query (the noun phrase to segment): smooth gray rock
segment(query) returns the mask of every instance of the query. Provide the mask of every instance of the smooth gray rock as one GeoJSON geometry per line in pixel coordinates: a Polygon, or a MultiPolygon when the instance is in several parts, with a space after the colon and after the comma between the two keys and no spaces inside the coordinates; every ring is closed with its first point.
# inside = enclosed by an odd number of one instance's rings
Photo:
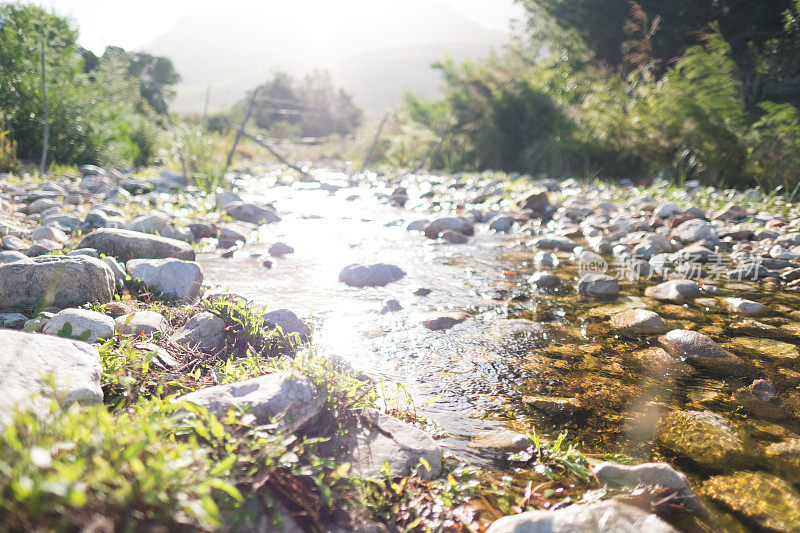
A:
{"type": "Polygon", "coordinates": [[[243,201],[242,199],[237,193],[230,191],[223,191],[215,194],[215,205],[217,209],[221,209],[230,204],[243,201]]]}
{"type": "Polygon", "coordinates": [[[114,320],[106,315],[86,309],[66,309],[54,315],[43,328],[44,335],[63,336],[74,339],[79,338],[91,344],[101,339],[106,340],[112,338],[114,334],[114,320]],[[68,323],[71,330],[68,335],[59,335],[65,328],[68,323]],[[88,331],[88,338],[82,338],[87,335],[88,331]]]}
{"type": "Polygon", "coordinates": [[[2,247],[8,250],[20,252],[29,248],[29,246],[20,238],[14,235],[4,235],[0,241],[2,247]]]}
{"type": "Polygon", "coordinates": [[[632,335],[650,335],[667,333],[668,327],[666,323],[657,313],[642,309],[629,309],[615,315],[611,319],[611,323],[612,327],[621,333],[632,335]]]}
{"type": "Polygon", "coordinates": [[[94,347],[82,342],[10,330],[0,330],[0,426],[8,423],[14,408],[33,408],[36,413],[46,413],[49,406],[48,398],[55,398],[62,405],[78,402],[86,404],[99,403],[104,399],[100,381],[102,372],[99,353],[94,347]],[[54,386],[50,387],[49,378],[54,386]]]}
{"type": "Polygon", "coordinates": [[[64,247],[60,243],[53,241],[42,239],[34,242],[25,252],[26,255],[30,257],[36,257],[49,254],[60,250],[64,247]]]}
{"type": "Polygon", "coordinates": [[[729,311],[742,315],[749,316],[758,316],[767,312],[767,307],[760,303],[751,300],[730,297],[723,299],[723,303],[729,311]]]}
{"type": "Polygon", "coordinates": [[[590,504],[577,504],[553,511],[545,510],[525,512],[517,515],[507,516],[496,521],[488,528],[486,533],[643,533],[678,533],[674,528],[656,516],[633,506],[611,500],[590,504]]]}
{"type": "Polygon", "coordinates": [[[383,464],[387,463],[393,475],[400,476],[407,476],[417,471],[422,479],[434,479],[441,474],[442,452],[438,444],[426,433],[377,410],[369,409],[362,414],[363,422],[356,428],[352,429],[349,435],[345,437],[339,459],[351,463],[351,473],[367,477],[382,476],[383,464]],[[430,471],[420,464],[420,458],[424,459],[430,467],[430,471]]]}
{"type": "Polygon", "coordinates": [[[294,248],[282,242],[278,242],[269,247],[269,254],[274,257],[282,257],[287,254],[294,253],[294,248]]]}
{"type": "Polygon", "coordinates": [[[124,229],[127,230],[150,234],[163,235],[165,231],[169,226],[170,220],[164,216],[157,214],[151,214],[149,215],[142,215],[133,219],[124,225],[124,229]]]}
{"type": "Polygon", "coordinates": [[[502,215],[496,217],[492,219],[489,225],[489,229],[496,232],[501,233],[507,233],[511,231],[513,227],[514,219],[513,217],[506,215],[502,215]]]}
{"type": "Polygon", "coordinates": [[[472,235],[474,231],[473,224],[466,219],[459,217],[443,217],[435,220],[426,225],[423,231],[428,238],[435,239],[439,238],[440,235],[446,231],[451,231],[467,235],[472,235]]]}
{"type": "Polygon", "coordinates": [[[137,337],[143,334],[146,336],[151,336],[157,333],[164,333],[168,327],[167,319],[159,313],[152,311],[139,311],[132,314],[120,316],[114,320],[116,330],[118,334],[134,336],[137,337]]]}
{"type": "Polygon", "coordinates": [[[120,292],[124,287],[127,276],[127,274],[122,266],[114,257],[106,256],[101,259],[111,270],[114,276],[116,288],[120,292]]]}
{"type": "Polygon", "coordinates": [[[254,415],[258,424],[267,424],[281,416],[280,426],[288,433],[294,432],[319,413],[324,403],[324,399],[312,382],[306,377],[281,371],[240,382],[207,388],[178,397],[175,402],[189,402],[203,407],[218,417],[224,416],[233,408],[246,408],[250,414],[254,415]]]}
{"type": "Polygon", "coordinates": [[[135,259],[127,262],[126,267],[131,278],[142,282],[147,289],[155,291],[165,297],[182,301],[192,301],[199,298],[203,279],[203,275],[199,265],[192,261],[184,261],[177,259],[135,259]]]}
{"type": "Polygon", "coordinates": [[[362,265],[354,264],[346,267],[339,273],[339,281],[354,287],[372,287],[383,286],[400,279],[405,276],[405,272],[396,266],[387,264],[375,264],[366,266],[362,265]]]}
{"type": "Polygon", "coordinates": [[[618,464],[610,462],[603,462],[593,468],[592,471],[596,478],[602,483],[613,486],[620,486],[633,489],[642,486],[667,488],[676,491],[676,495],[670,501],[678,503],[690,510],[704,514],[708,514],[708,511],[693,491],[685,475],[666,463],[646,463],[633,466],[618,464]]]}
{"type": "Polygon", "coordinates": [[[27,260],[28,256],[18,251],[9,250],[0,252],[0,264],[10,263],[15,262],[27,260]]]}
{"type": "Polygon", "coordinates": [[[464,244],[468,242],[469,238],[465,235],[461,233],[453,231],[448,230],[441,233],[441,239],[451,244],[464,244]]]}
{"type": "Polygon", "coordinates": [[[552,235],[545,235],[537,238],[532,241],[533,246],[541,250],[557,250],[571,252],[577,245],[573,240],[563,236],[550,234],[552,235]]]}
{"type": "Polygon", "coordinates": [[[67,236],[64,232],[57,228],[53,227],[42,226],[33,231],[30,237],[32,241],[47,240],[62,243],[66,242],[67,236]]]}
{"type": "Polygon", "coordinates": [[[579,293],[589,296],[598,297],[613,297],[618,295],[620,291],[620,287],[618,281],[613,277],[608,275],[596,273],[590,273],[583,276],[580,280],[578,286],[579,293]]]}
{"type": "Polygon", "coordinates": [[[60,308],[76,307],[89,303],[106,303],[114,297],[114,275],[106,264],[99,260],[84,256],[46,256],[10,263],[0,264],[0,310],[6,310],[55,307],[60,308]]]}
{"type": "Polygon", "coordinates": [[[718,233],[715,226],[705,220],[697,219],[691,219],[684,222],[672,230],[672,237],[683,243],[688,244],[700,241],[714,241],[718,239],[718,233]]]}
{"type": "Polygon", "coordinates": [[[272,329],[279,327],[285,336],[293,334],[297,334],[302,342],[309,342],[311,335],[311,328],[294,313],[288,309],[281,309],[269,312],[263,315],[264,325],[265,328],[272,329]]]}
{"type": "Polygon", "coordinates": [[[203,312],[195,314],[180,330],[179,329],[171,339],[177,343],[209,353],[213,353],[221,349],[224,341],[224,330],[227,325],[224,320],[209,312],[203,312]]]}
{"type": "Polygon", "coordinates": [[[79,244],[78,248],[93,248],[104,254],[113,256],[123,261],[142,258],[149,259],[173,258],[194,261],[195,253],[191,245],[185,242],[174,239],[125,230],[103,228],[95,231],[83,238],[79,244]]]}
{"type": "Polygon", "coordinates": [[[0,313],[0,328],[21,329],[23,328],[28,319],[26,316],[19,313],[0,313]]]}
{"type": "Polygon", "coordinates": [[[234,202],[226,205],[224,208],[227,214],[233,219],[254,224],[268,224],[277,222],[281,220],[279,216],[271,208],[243,202],[234,202]]]}
{"type": "Polygon", "coordinates": [[[678,279],[664,282],[654,286],[649,287],[645,289],[645,295],[652,298],[662,301],[667,301],[681,303],[692,299],[698,296],[701,292],[700,286],[695,281],[689,280],[678,279]]]}
{"type": "Polygon", "coordinates": [[[709,370],[734,375],[741,375],[747,372],[747,364],[737,356],[723,349],[709,337],[701,333],[688,330],[673,330],[658,339],[661,346],[672,356],[678,359],[709,370]]]}
{"type": "Polygon", "coordinates": [[[89,248],[77,248],[65,254],[72,257],[76,255],[81,256],[86,256],[93,257],[100,260],[100,254],[96,250],[89,248]]]}

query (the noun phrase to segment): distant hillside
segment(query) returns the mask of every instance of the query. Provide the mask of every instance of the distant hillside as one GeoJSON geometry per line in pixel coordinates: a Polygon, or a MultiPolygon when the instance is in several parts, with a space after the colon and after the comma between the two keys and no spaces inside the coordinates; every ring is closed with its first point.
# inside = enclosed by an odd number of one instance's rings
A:
{"type": "Polygon", "coordinates": [[[170,57],[185,80],[178,86],[178,96],[173,107],[180,112],[201,112],[207,86],[212,86],[211,109],[224,109],[236,101],[248,90],[266,79],[274,69],[283,69],[299,76],[315,68],[326,68],[333,73],[334,81],[354,94],[357,102],[371,114],[375,114],[396,101],[405,89],[427,95],[435,95],[440,84],[439,75],[430,69],[430,64],[447,52],[457,58],[487,56],[492,47],[499,48],[507,41],[507,35],[486,30],[460,15],[446,4],[428,0],[390,0],[353,12],[353,25],[332,27],[328,23],[332,9],[347,9],[347,1],[319,3],[313,0],[295,0],[290,8],[282,7],[282,18],[272,18],[266,8],[247,6],[240,0],[231,0],[224,13],[210,12],[193,12],[180,21],[174,29],[143,47],[147,51],[170,57]]]}

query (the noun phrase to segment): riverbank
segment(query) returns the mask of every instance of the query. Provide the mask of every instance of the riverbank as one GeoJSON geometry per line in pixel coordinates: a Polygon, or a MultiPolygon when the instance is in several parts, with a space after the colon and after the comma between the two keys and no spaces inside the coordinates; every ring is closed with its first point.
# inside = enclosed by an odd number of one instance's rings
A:
{"type": "Polygon", "coordinates": [[[6,375],[4,414],[15,404],[30,405],[40,418],[4,419],[1,460],[8,471],[3,519],[11,528],[26,529],[35,524],[107,525],[113,529],[131,521],[247,530],[270,517],[308,529],[353,529],[364,524],[425,529],[484,527],[502,515],[533,509],[567,508],[519,520],[592,520],[604,512],[620,520],[669,528],[662,520],[630,509],[631,503],[686,531],[704,524],[732,529],[752,525],[791,531],[799,522],[796,513],[797,363],[798,208],[775,196],[693,188],[637,188],[569,180],[532,181],[491,174],[448,177],[367,174],[357,182],[333,170],[316,170],[306,179],[269,168],[237,174],[231,191],[206,196],[167,172],[141,179],[89,167],[81,179],[33,184],[4,180],[0,304],[4,326],[32,332],[0,331],[6,375]],[[598,464],[604,459],[633,463],[664,459],[689,474],[689,481],[666,465],[632,471],[598,464]],[[736,489],[744,478],[773,495],[757,503],[736,489]],[[92,406],[61,411],[40,398],[50,398],[92,406]],[[55,375],[55,384],[30,378],[43,370],[55,375]],[[609,510],[592,502],[623,495],[609,510]],[[75,473],[91,462],[89,481],[75,473]],[[246,412],[227,413],[243,403],[246,412]]]}

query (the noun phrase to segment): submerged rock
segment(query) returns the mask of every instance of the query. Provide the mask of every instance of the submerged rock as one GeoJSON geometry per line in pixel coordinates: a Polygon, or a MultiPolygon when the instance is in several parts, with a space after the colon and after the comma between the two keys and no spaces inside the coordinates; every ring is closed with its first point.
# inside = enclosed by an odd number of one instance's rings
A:
{"type": "Polygon", "coordinates": [[[175,402],[189,402],[203,407],[218,417],[223,417],[232,409],[243,408],[255,417],[257,424],[267,424],[281,417],[280,426],[288,433],[294,432],[319,413],[325,400],[308,378],[287,372],[276,372],[245,381],[203,389],[176,398],[175,402]]]}
{"type": "Polygon", "coordinates": [[[486,533],[644,533],[678,533],[675,529],[655,515],[646,512],[636,507],[622,503],[616,500],[610,500],[591,504],[577,504],[553,511],[548,510],[530,511],[516,515],[503,517],[492,524],[486,533]]]}
{"type": "Polygon", "coordinates": [[[428,330],[436,331],[447,330],[464,321],[469,318],[469,314],[465,312],[457,312],[442,313],[438,313],[431,317],[424,320],[423,324],[428,330]]]}
{"type": "Polygon", "coordinates": [[[764,314],[767,310],[766,306],[757,302],[740,298],[725,298],[723,301],[728,310],[735,313],[747,316],[756,316],[764,314]]]}
{"type": "Polygon", "coordinates": [[[783,531],[787,532],[800,530],[800,495],[786,480],[761,472],[740,471],[727,475],[714,476],[702,483],[701,494],[716,503],[742,516],[764,528],[775,531],[783,531]]]}
{"type": "Polygon", "coordinates": [[[357,264],[346,266],[339,274],[339,281],[354,287],[372,287],[383,286],[400,279],[407,274],[397,266],[386,264],[375,264],[366,266],[357,264]]]}
{"type": "Polygon", "coordinates": [[[552,417],[559,418],[572,418],[582,411],[582,406],[577,398],[569,398],[541,395],[527,395],[522,398],[522,402],[527,405],[552,417]]]}
{"type": "Polygon", "coordinates": [[[103,398],[100,380],[102,369],[97,349],[83,342],[43,335],[7,330],[0,330],[0,380],[0,426],[8,423],[15,407],[31,407],[38,413],[45,413],[49,406],[48,398],[55,398],[62,405],[78,402],[86,404],[101,403],[103,398]],[[48,377],[52,377],[54,388],[47,382],[48,377]]]}
{"type": "Polygon", "coordinates": [[[680,360],[673,357],[663,349],[659,347],[652,347],[646,349],[633,352],[632,357],[642,368],[648,375],[656,377],[677,376],[686,376],[692,374],[692,370],[691,366],[680,360]]]}
{"type": "Polygon", "coordinates": [[[770,444],[765,451],[765,456],[776,473],[794,483],[800,483],[800,438],[793,438],[783,441],[770,444]]]}
{"type": "Polygon", "coordinates": [[[673,411],[663,415],[657,429],[656,440],[660,445],[676,454],[687,458],[702,466],[720,470],[746,464],[751,451],[743,435],[721,416],[709,411],[673,411]]]}
{"type": "Polygon", "coordinates": [[[417,471],[422,479],[434,479],[441,474],[442,452],[438,444],[426,433],[377,410],[369,409],[362,414],[362,421],[357,428],[353,428],[340,444],[342,451],[339,455],[339,460],[351,462],[351,473],[367,477],[383,476],[383,464],[387,462],[392,475],[407,476],[417,471]],[[420,459],[424,459],[429,464],[430,470],[420,464],[420,459]]]}
{"type": "Polygon", "coordinates": [[[531,441],[526,434],[515,431],[505,428],[499,428],[481,434],[473,438],[470,442],[469,447],[482,450],[492,453],[512,453],[524,450],[531,445],[531,441]]]}
{"type": "Polygon", "coordinates": [[[541,290],[553,290],[557,288],[561,285],[561,279],[555,274],[548,272],[537,272],[531,276],[528,280],[530,284],[541,290]]]}

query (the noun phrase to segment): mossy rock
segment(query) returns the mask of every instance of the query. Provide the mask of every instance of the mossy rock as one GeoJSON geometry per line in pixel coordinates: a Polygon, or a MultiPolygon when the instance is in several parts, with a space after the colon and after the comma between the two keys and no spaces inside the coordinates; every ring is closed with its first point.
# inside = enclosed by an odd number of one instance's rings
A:
{"type": "Polygon", "coordinates": [[[795,345],[777,340],[761,338],[747,337],[738,337],[731,340],[725,347],[730,350],[735,352],[750,355],[760,356],[775,360],[788,360],[792,361],[800,357],[800,351],[795,345]]]}
{"type": "Polygon", "coordinates": [[[747,438],[720,415],[709,411],[673,411],[663,415],[658,426],[656,438],[659,444],[677,455],[685,457],[702,466],[720,470],[745,464],[749,455],[747,438]]]}
{"type": "Polygon", "coordinates": [[[800,531],[800,495],[787,481],[766,473],[739,471],[729,475],[713,476],[703,483],[701,490],[702,495],[749,520],[763,528],[776,531],[800,531]]]}

